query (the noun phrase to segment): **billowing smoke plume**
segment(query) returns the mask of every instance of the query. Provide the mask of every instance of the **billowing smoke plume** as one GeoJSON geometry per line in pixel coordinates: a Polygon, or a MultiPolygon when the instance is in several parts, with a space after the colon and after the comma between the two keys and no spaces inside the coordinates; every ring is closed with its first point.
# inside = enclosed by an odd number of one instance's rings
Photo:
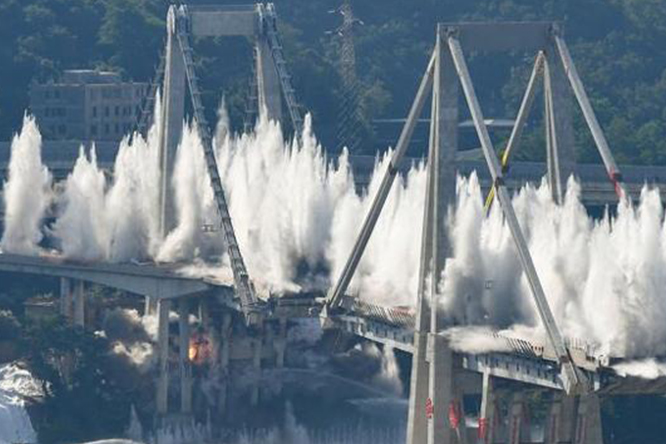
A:
{"type": "MultiPolygon", "coordinates": [[[[231,135],[222,108],[216,138],[217,159],[236,234],[252,279],[260,290],[273,293],[328,288],[341,272],[392,153],[378,159],[368,190],[357,193],[346,152],[336,159],[328,159],[312,132],[310,118],[306,118],[303,135],[287,143],[278,124],[262,120],[250,134],[231,135]]],[[[592,220],[580,202],[580,186],[570,180],[563,205],[553,204],[547,185],[525,187],[512,199],[539,275],[559,325],[566,335],[593,341],[600,352],[636,357],[666,353],[666,300],[660,293],[666,286],[666,227],[658,191],[646,188],[637,207],[621,204],[616,217],[592,220]]],[[[94,153],[82,153],[57,202],[57,219],[52,230],[65,256],[91,260],[123,261],[151,258],[159,260],[227,265],[220,232],[207,233],[202,226],[217,227],[219,222],[197,132],[186,125],[172,180],[175,191],[176,228],[162,239],[158,232],[159,168],[156,130],[145,141],[139,136],[123,141],[111,176],[107,179],[96,163],[94,153]]],[[[457,202],[451,226],[454,257],[448,261],[440,287],[440,305],[451,325],[482,325],[502,329],[522,325],[539,330],[540,323],[509,232],[497,204],[486,217],[479,182],[474,175],[457,180],[457,202]]],[[[423,164],[416,164],[405,177],[398,177],[349,289],[368,301],[381,304],[413,306],[416,294],[426,171],[423,164]]],[[[2,243],[4,250],[34,255],[41,236],[40,225],[48,200],[50,179],[40,160],[40,137],[33,120],[26,118],[23,131],[14,139],[9,182],[5,185],[7,224],[2,243]]]]}
{"type": "MultiPolygon", "coordinates": [[[[513,201],[544,289],[559,325],[567,336],[585,339],[597,346],[599,352],[630,357],[649,356],[666,352],[666,326],[662,321],[666,315],[666,300],[662,293],[666,280],[664,269],[666,258],[666,227],[658,190],[644,187],[637,208],[621,202],[616,218],[605,217],[600,222],[590,219],[580,201],[580,186],[570,179],[563,206],[554,205],[546,183],[537,188],[527,186],[520,191],[513,201]]],[[[443,275],[442,306],[453,324],[491,325],[502,328],[518,324],[538,326],[537,313],[510,234],[498,208],[494,208],[487,219],[482,216],[483,202],[477,179],[473,176],[458,182],[458,201],[453,228],[454,255],[443,275]]]]}
{"type": "Polygon", "coordinates": [[[23,127],[20,134],[14,136],[11,147],[11,156],[9,166],[9,177],[3,188],[5,216],[4,223],[5,227],[1,242],[1,247],[4,252],[23,254],[37,254],[38,246],[43,237],[42,230],[42,221],[50,201],[51,191],[51,177],[46,167],[42,164],[41,153],[41,137],[34,118],[26,116],[23,122],[23,127]]]}
{"type": "Polygon", "coordinates": [[[88,157],[82,149],[71,173],[65,183],[65,191],[60,197],[59,206],[62,210],[58,217],[54,226],[54,234],[60,241],[63,254],[68,257],[86,260],[103,260],[107,258],[107,250],[108,242],[106,226],[106,214],[104,206],[106,180],[103,172],[98,167],[94,147],[88,157]]]}

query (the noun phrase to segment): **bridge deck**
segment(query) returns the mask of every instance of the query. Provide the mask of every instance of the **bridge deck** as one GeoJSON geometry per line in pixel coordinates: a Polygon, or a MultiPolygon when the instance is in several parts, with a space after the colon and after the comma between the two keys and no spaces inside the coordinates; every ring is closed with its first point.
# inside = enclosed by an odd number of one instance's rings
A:
{"type": "MultiPolygon", "coordinates": [[[[487,334],[486,349],[472,352],[454,347],[454,352],[460,360],[463,369],[475,373],[488,373],[493,376],[552,389],[563,390],[564,386],[560,376],[560,369],[555,354],[548,345],[497,334],[487,334]]],[[[413,354],[413,336],[414,316],[403,308],[393,309],[356,302],[349,313],[331,319],[337,327],[351,334],[413,354]]],[[[586,376],[593,391],[605,395],[646,394],[666,394],[666,377],[647,379],[619,374],[614,367],[625,360],[618,358],[613,358],[613,366],[607,357],[594,355],[589,347],[580,342],[568,341],[568,346],[575,364],[586,376]]],[[[441,334],[449,335],[449,331],[441,334]]]]}
{"type": "Polygon", "coordinates": [[[180,297],[203,292],[215,287],[231,293],[231,285],[213,276],[204,274],[198,276],[182,264],[129,263],[119,264],[75,261],[52,255],[28,256],[4,253],[0,253],[0,271],[13,272],[77,279],[104,285],[133,293],[158,299],[180,297]]]}

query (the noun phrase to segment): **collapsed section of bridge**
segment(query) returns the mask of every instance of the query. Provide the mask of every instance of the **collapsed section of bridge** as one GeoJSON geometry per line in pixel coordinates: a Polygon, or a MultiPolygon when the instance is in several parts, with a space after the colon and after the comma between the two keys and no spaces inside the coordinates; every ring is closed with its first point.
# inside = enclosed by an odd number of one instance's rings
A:
{"type": "Polygon", "coordinates": [[[563,337],[553,315],[505,184],[510,158],[517,148],[535,97],[539,80],[543,80],[546,153],[548,167],[547,178],[553,201],[561,205],[563,197],[563,179],[572,174],[574,163],[574,138],[571,103],[573,92],[619,199],[628,199],[619,171],[569,52],[559,24],[548,22],[523,22],[519,23],[439,23],[433,52],[391,160],[343,270],[328,295],[322,317],[324,324],[413,353],[407,441],[411,444],[435,444],[464,443],[469,441],[462,403],[465,391],[482,392],[478,431],[483,442],[523,442],[524,393],[529,386],[554,390],[545,438],[546,443],[602,443],[599,394],[618,388],[617,379],[605,378],[604,364],[563,337]],[[463,100],[471,116],[494,185],[486,201],[487,209],[497,200],[511,235],[547,338],[547,344],[540,346],[508,339],[510,352],[477,354],[454,351],[443,331],[446,327],[438,306],[440,278],[453,251],[447,223],[455,205],[459,117],[463,100]],[[421,112],[430,94],[432,105],[418,295],[415,314],[370,305],[346,293],[385,203],[421,112]],[[520,50],[536,52],[534,66],[508,142],[500,159],[491,139],[462,48],[481,53],[520,50]],[[493,410],[495,405],[493,386],[496,381],[514,381],[508,429],[500,436],[493,410]],[[470,385],[467,381],[470,373],[483,376],[470,385]]]}

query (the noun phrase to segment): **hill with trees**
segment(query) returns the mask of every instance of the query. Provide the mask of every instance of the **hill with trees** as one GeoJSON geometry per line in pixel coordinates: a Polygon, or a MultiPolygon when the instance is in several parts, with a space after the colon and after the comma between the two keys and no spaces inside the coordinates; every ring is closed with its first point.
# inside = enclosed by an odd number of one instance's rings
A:
{"type": "MultiPolygon", "coordinates": [[[[351,0],[355,13],[365,24],[355,28],[358,75],[361,82],[361,116],[368,132],[363,151],[374,152],[377,148],[372,120],[405,116],[431,49],[436,22],[492,20],[559,20],[565,25],[566,37],[603,127],[620,162],[666,165],[666,44],[666,2],[659,0],[443,0],[381,1],[351,0]]],[[[127,79],[150,81],[163,44],[165,15],[169,2],[165,0],[0,0],[0,126],[0,138],[7,140],[18,128],[27,105],[30,81],[56,78],[60,70],[70,68],[107,68],[120,71],[127,79]]],[[[316,130],[327,146],[335,146],[332,135],[341,94],[336,38],[327,32],[340,26],[340,15],[329,13],[340,3],[320,0],[275,0],[288,59],[300,102],[313,114],[316,130]]],[[[213,110],[222,96],[226,97],[236,129],[242,119],[252,58],[249,43],[241,38],[197,42],[198,62],[206,104],[213,110]]],[[[481,60],[470,54],[471,68],[487,116],[511,118],[516,111],[534,55],[520,54],[481,60]],[[517,63],[512,71],[508,62],[517,63]]],[[[534,121],[526,135],[526,146],[520,155],[525,158],[539,158],[542,139],[539,123],[534,121]]],[[[598,161],[590,138],[577,118],[578,161],[598,161]]],[[[202,0],[189,3],[236,4],[240,1],[202,0]]]]}

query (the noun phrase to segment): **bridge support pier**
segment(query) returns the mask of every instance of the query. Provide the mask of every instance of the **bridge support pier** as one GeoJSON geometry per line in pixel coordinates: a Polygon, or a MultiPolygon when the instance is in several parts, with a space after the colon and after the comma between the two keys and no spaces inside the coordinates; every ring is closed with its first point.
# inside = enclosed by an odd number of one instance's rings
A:
{"type": "Polygon", "coordinates": [[[221,379],[218,403],[218,405],[220,416],[224,417],[227,413],[228,394],[230,379],[230,371],[229,367],[232,333],[232,317],[228,312],[223,315],[220,339],[221,340],[220,349],[220,375],[221,379]]]}
{"type": "Polygon", "coordinates": [[[83,328],[85,325],[85,285],[84,281],[77,280],[75,281],[74,296],[74,316],[73,320],[75,325],[83,328]]]}
{"type": "Polygon", "coordinates": [[[178,301],[179,317],[179,359],[180,379],[181,401],[181,413],[189,415],[192,411],[192,369],[189,357],[190,330],[189,325],[189,302],[187,298],[182,298],[178,301]]]}
{"type": "Polygon", "coordinates": [[[454,382],[453,353],[444,337],[434,333],[428,335],[428,351],[430,378],[429,397],[432,407],[429,411],[428,432],[428,444],[443,444],[466,443],[467,437],[461,400],[456,397],[454,382]]]}
{"type": "Polygon", "coordinates": [[[515,392],[513,396],[509,410],[508,439],[508,444],[521,444],[525,427],[525,417],[526,413],[524,403],[524,396],[522,392],[515,392]]]}
{"type": "Polygon", "coordinates": [[[66,278],[60,278],[60,291],[61,295],[60,308],[61,314],[66,317],[69,322],[73,325],[84,327],[85,325],[85,284],[83,281],[66,278]]]}
{"type": "Polygon", "coordinates": [[[545,429],[545,444],[573,443],[576,419],[576,398],[558,393],[556,393],[553,399],[550,412],[545,429]]]}
{"type": "Polygon", "coordinates": [[[285,362],[285,356],[287,341],[287,321],[285,317],[281,317],[279,321],[279,325],[278,336],[275,341],[274,346],[276,357],[275,364],[276,368],[280,369],[284,368],[285,362]]]}
{"type": "Polygon", "coordinates": [[[173,197],[173,188],[171,182],[177,148],[182,136],[182,128],[184,120],[184,112],[186,89],[186,78],[185,65],[176,32],[177,16],[179,12],[177,8],[171,7],[168,12],[167,23],[167,35],[166,60],[164,80],[161,125],[159,132],[160,192],[159,224],[160,236],[164,237],[175,225],[175,215],[173,197]]]}
{"type": "Polygon", "coordinates": [[[496,435],[495,410],[495,397],[492,378],[488,372],[484,372],[483,376],[482,397],[479,415],[478,433],[479,441],[484,444],[493,444],[496,435]]]}
{"type": "Polygon", "coordinates": [[[170,300],[163,299],[158,302],[158,345],[159,367],[159,375],[157,383],[156,403],[157,407],[157,413],[160,415],[166,415],[168,412],[168,397],[169,375],[169,318],[170,300]]]}
{"type": "Polygon", "coordinates": [[[262,35],[257,37],[255,49],[256,53],[256,69],[258,92],[258,102],[260,115],[265,115],[269,120],[280,122],[282,119],[282,109],[281,88],[274,60],[266,37],[262,35]]]}
{"type": "Polygon", "coordinates": [[[252,406],[258,405],[260,394],[260,381],[262,368],[261,367],[262,343],[261,336],[253,339],[252,338],[253,359],[254,381],[251,390],[251,395],[250,402],[252,406]]]}
{"type": "Polygon", "coordinates": [[[60,312],[63,316],[69,320],[73,319],[73,299],[72,284],[72,280],[68,278],[60,278],[60,312]]]}
{"type": "Polygon", "coordinates": [[[599,397],[595,394],[589,394],[580,398],[578,409],[576,431],[575,440],[575,444],[603,444],[603,439],[599,397]]]}
{"type": "Polygon", "coordinates": [[[157,299],[146,296],[145,299],[144,312],[144,316],[153,316],[157,314],[158,308],[158,303],[157,299]]]}

